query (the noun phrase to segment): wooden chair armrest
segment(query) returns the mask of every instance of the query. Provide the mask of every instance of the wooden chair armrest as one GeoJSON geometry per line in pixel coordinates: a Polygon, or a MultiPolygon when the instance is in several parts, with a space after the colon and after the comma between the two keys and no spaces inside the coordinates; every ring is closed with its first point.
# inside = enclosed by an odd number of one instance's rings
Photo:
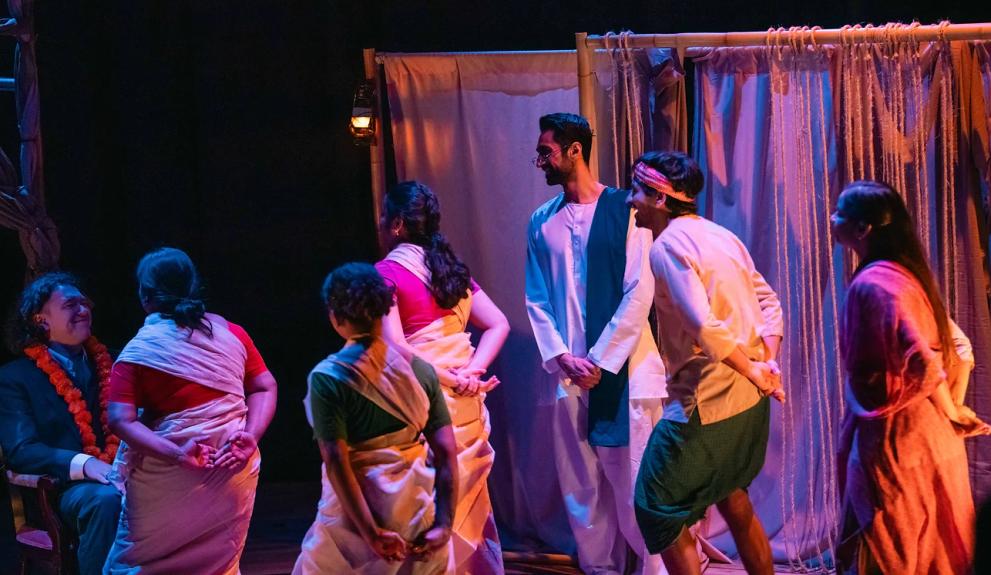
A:
{"type": "Polygon", "coordinates": [[[37,488],[39,480],[41,479],[41,475],[21,474],[8,470],[7,469],[6,474],[8,482],[13,485],[29,488],[37,488]]]}
{"type": "Polygon", "coordinates": [[[6,475],[8,482],[14,485],[22,487],[49,490],[56,490],[59,486],[59,482],[58,478],[47,475],[21,474],[7,470],[6,475]]]}
{"type": "Polygon", "coordinates": [[[56,510],[58,491],[60,481],[56,477],[48,475],[18,474],[7,469],[5,474],[12,491],[12,495],[16,495],[18,500],[15,506],[13,499],[15,525],[18,530],[25,522],[24,512],[20,494],[13,493],[18,488],[35,489],[36,500],[44,529],[48,534],[54,549],[61,549],[63,544],[62,525],[56,510]]]}
{"type": "Polygon", "coordinates": [[[61,487],[61,483],[58,478],[50,475],[41,475],[38,480],[38,488],[47,491],[55,492],[61,487]]]}

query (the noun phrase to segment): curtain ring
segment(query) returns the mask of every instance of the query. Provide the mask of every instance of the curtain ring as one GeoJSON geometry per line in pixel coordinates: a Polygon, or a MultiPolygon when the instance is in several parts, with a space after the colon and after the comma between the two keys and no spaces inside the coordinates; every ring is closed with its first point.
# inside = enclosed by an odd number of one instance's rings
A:
{"type": "Polygon", "coordinates": [[[603,45],[613,64],[614,69],[616,67],[615,54],[615,45],[610,45],[610,41],[615,39],[616,34],[611,31],[607,31],[603,37],[603,45]]]}
{"type": "Polygon", "coordinates": [[[919,44],[918,36],[917,34],[921,26],[921,24],[916,20],[909,25],[909,33],[911,41],[917,49],[919,44]]]}
{"type": "Polygon", "coordinates": [[[950,20],[943,20],[939,22],[937,32],[939,42],[946,42],[946,32],[950,24],[950,20]]]}

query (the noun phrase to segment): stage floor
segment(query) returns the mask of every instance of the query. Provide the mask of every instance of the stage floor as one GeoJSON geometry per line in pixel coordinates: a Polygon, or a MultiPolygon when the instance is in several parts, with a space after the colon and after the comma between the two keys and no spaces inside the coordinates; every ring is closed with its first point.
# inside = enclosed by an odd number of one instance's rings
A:
{"type": "MultiPolygon", "coordinates": [[[[242,575],[288,575],[299,552],[300,542],[313,519],[321,487],[316,483],[270,483],[259,485],[253,518],[241,564],[242,575]]],[[[567,556],[506,552],[505,557],[507,575],[539,574],[558,575],[578,575],[582,573],[567,556]]],[[[705,573],[709,575],[739,575],[745,572],[742,566],[734,564],[711,564],[705,573]]],[[[791,573],[787,569],[777,573],[791,573]]]]}

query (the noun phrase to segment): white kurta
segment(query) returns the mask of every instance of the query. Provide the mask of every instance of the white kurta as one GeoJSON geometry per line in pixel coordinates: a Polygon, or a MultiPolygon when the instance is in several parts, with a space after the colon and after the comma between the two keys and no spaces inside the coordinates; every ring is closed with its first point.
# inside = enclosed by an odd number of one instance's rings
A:
{"type": "Polygon", "coordinates": [[[745,377],[721,361],[740,346],[751,360],[764,360],[763,337],[783,336],[782,309],[777,295],[757,270],[747,249],[732,232],[702,217],[687,214],[672,220],[656,240],[650,253],[650,263],[657,277],[656,304],[661,327],[660,340],[670,379],[668,384],[671,400],[665,409],[664,418],[685,423],[697,407],[702,425],[718,422],[738,414],[755,405],[762,397],[757,388],[745,377]]]}
{"type": "Polygon", "coordinates": [[[530,220],[526,274],[526,300],[528,313],[545,370],[560,374],[555,358],[563,353],[588,358],[602,369],[615,375],[629,359],[630,446],[614,448],[590,446],[587,440],[588,393],[559,376],[555,422],[555,460],[564,503],[577,546],[579,563],[586,573],[623,573],[627,543],[644,559],[643,573],[664,572],[659,556],[648,556],[633,516],[632,489],[649,433],[661,414],[661,399],[666,396],[664,371],[649,325],[648,316],[653,297],[653,277],[649,268],[649,251],[652,240],[650,232],[635,227],[631,211],[627,243],[627,254],[623,283],[624,295],[614,314],[591,349],[587,348],[585,330],[585,292],[588,278],[587,249],[596,203],[586,204],[562,203],[560,194],[536,210],[530,220]]]}
{"type": "MultiPolygon", "coordinates": [[[[619,372],[626,361],[630,360],[630,399],[658,399],[666,397],[663,367],[648,322],[648,315],[654,298],[654,281],[649,262],[649,252],[653,240],[650,231],[635,227],[632,212],[627,240],[627,257],[623,282],[624,296],[612,318],[590,350],[586,349],[585,328],[585,289],[587,285],[587,248],[592,221],[597,203],[583,204],[566,203],[556,213],[552,212],[562,199],[557,196],[540,207],[532,215],[528,232],[528,255],[526,269],[526,302],[528,314],[544,367],[550,374],[560,371],[555,358],[564,353],[587,358],[603,369],[614,374],[619,372]]],[[[558,397],[562,397],[569,382],[562,379],[558,397]]]]}

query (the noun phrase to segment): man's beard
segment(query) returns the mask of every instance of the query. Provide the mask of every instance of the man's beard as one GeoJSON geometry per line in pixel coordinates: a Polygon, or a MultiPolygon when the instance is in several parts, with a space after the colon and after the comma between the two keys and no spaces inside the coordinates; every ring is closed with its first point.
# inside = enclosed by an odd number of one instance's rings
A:
{"type": "Polygon", "coordinates": [[[560,185],[566,182],[569,174],[561,169],[549,167],[544,169],[546,182],[548,186],[560,185]]]}

